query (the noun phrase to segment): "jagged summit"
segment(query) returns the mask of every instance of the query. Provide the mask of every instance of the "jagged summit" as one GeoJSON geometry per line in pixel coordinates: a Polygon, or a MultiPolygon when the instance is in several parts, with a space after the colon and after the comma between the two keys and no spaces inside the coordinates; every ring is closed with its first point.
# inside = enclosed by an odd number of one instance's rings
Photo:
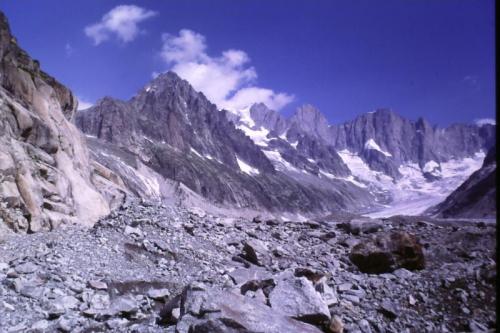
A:
{"type": "MultiPolygon", "coordinates": [[[[371,199],[367,192],[349,185],[342,188],[328,187],[317,179],[319,167],[313,166],[306,156],[294,156],[288,146],[288,152],[264,151],[261,146],[279,144],[268,140],[267,133],[272,132],[279,135],[287,128],[287,122],[278,112],[270,110],[263,104],[254,105],[238,114],[221,111],[202,94],[195,91],[190,84],[174,73],[168,72],[156,77],[128,102],[111,99],[105,99],[85,112],[79,112],[75,123],[86,133],[135,155],[145,165],[163,177],[180,182],[193,191],[215,202],[233,205],[282,211],[318,212],[335,207],[368,206],[371,199]],[[310,178],[306,183],[289,175],[284,171],[310,178]],[[309,167],[312,173],[306,175],[294,165],[309,167]],[[284,156],[293,156],[293,165],[284,156]],[[254,142],[255,134],[262,139],[258,142],[254,142]],[[243,114],[245,127],[240,127],[243,114]],[[358,197],[360,201],[354,202],[353,197],[358,197]],[[279,166],[274,163],[275,159],[280,161],[279,166]]],[[[323,161],[325,170],[334,174],[347,175],[347,169],[333,150],[322,144],[309,143],[310,148],[316,159],[323,161]]]]}

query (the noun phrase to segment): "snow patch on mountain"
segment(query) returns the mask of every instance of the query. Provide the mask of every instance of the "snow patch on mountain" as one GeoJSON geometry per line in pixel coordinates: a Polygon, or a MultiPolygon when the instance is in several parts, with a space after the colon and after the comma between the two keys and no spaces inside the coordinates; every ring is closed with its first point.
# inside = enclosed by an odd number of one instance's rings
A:
{"type": "Polygon", "coordinates": [[[204,158],[198,151],[191,147],[190,150],[190,151],[196,155],[201,158],[204,158]]]}
{"type": "Polygon", "coordinates": [[[273,164],[278,171],[290,171],[299,173],[302,171],[295,167],[290,163],[284,159],[278,151],[273,151],[263,150],[263,152],[273,164]]]}
{"type": "Polygon", "coordinates": [[[426,163],[423,168],[422,171],[426,173],[429,173],[435,176],[439,176],[441,175],[440,166],[436,161],[432,160],[426,163]]]}
{"type": "Polygon", "coordinates": [[[239,167],[241,171],[249,175],[254,176],[252,175],[257,175],[260,173],[258,169],[254,168],[238,158],[237,157],[237,162],[239,167]]]}
{"type": "MultiPolygon", "coordinates": [[[[453,159],[441,163],[441,170],[440,174],[441,178],[433,181],[428,181],[423,174],[422,171],[416,163],[408,163],[399,167],[399,172],[404,176],[391,187],[389,183],[387,189],[391,194],[393,200],[388,208],[383,210],[371,213],[366,215],[373,217],[386,217],[398,214],[405,215],[417,215],[422,213],[428,208],[439,203],[461,184],[474,172],[480,168],[483,162],[485,155],[483,151],[479,151],[472,157],[461,159],[453,159]]],[[[436,166],[437,162],[429,164],[433,167],[431,172],[436,170],[436,166]]]]}
{"type": "Polygon", "coordinates": [[[365,182],[369,183],[373,183],[377,187],[381,189],[385,188],[391,185],[393,181],[392,177],[388,176],[381,172],[372,170],[365,162],[360,156],[346,149],[338,152],[340,157],[350,170],[353,176],[365,182]]]}
{"type": "Polygon", "coordinates": [[[367,186],[364,184],[356,180],[354,176],[351,175],[347,177],[339,177],[320,169],[320,175],[324,176],[330,179],[342,180],[350,182],[355,185],[362,188],[366,188],[367,186]]]}
{"type": "MultiPolygon", "coordinates": [[[[407,163],[398,167],[402,178],[397,181],[381,172],[372,170],[358,155],[347,150],[343,150],[338,152],[343,161],[347,165],[357,182],[366,186],[375,194],[388,194],[391,200],[387,208],[367,215],[371,217],[386,217],[398,214],[417,215],[423,212],[427,208],[440,202],[455,189],[476,170],[480,168],[485,156],[484,152],[480,151],[472,157],[461,159],[453,159],[439,164],[434,161],[430,161],[421,169],[417,163],[407,163]],[[424,175],[424,172],[439,173],[441,178],[430,182],[424,175]]],[[[321,175],[332,176],[324,172],[320,171],[321,175]]]]}
{"type": "Polygon", "coordinates": [[[364,146],[365,149],[371,149],[376,150],[380,152],[386,156],[389,157],[393,156],[391,154],[381,149],[379,145],[373,140],[375,139],[371,139],[367,140],[364,146]]]}
{"type": "Polygon", "coordinates": [[[241,129],[247,136],[251,138],[254,143],[259,146],[267,147],[268,145],[269,139],[266,137],[269,133],[269,131],[261,126],[258,130],[247,127],[249,126],[243,125],[238,125],[237,128],[241,129]]]}

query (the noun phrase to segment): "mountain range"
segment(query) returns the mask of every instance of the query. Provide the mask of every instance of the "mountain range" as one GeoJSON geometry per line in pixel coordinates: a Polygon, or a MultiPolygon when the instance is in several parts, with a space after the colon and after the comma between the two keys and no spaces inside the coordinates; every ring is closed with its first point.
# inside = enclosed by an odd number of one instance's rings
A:
{"type": "Polygon", "coordinates": [[[234,212],[238,214],[272,214],[283,219],[325,215],[335,212],[354,212],[377,216],[420,213],[443,200],[481,166],[486,152],[495,145],[495,126],[457,124],[444,128],[433,126],[423,119],[411,121],[388,109],[374,110],[343,124],[330,124],[325,116],[311,105],[300,106],[289,119],[261,103],[239,110],[220,110],[203,95],[172,71],[156,77],[127,102],[106,96],[90,108],[77,112],[77,101],[71,91],[40,69],[39,64],[20,48],[11,33],[3,13],[0,17],[1,122],[0,173],[1,218],[10,229],[30,232],[51,229],[63,223],[79,221],[91,225],[131,195],[146,199],[234,212]]]}
{"type": "MultiPolygon", "coordinates": [[[[325,116],[310,104],[301,107],[288,119],[263,104],[255,104],[241,110],[220,110],[172,71],[159,75],[128,102],[105,97],[92,107],[76,114],[76,124],[88,137],[93,154],[106,166],[120,174],[116,159],[105,149],[112,147],[123,153],[132,153],[135,162],[148,170],[143,176],[136,167],[136,175],[150,184],[159,184],[167,178],[188,189],[191,198],[193,193],[221,206],[267,210],[275,213],[320,214],[335,210],[345,210],[367,212],[415,201],[428,207],[439,202],[481,165],[484,154],[495,144],[495,126],[488,124],[482,126],[457,124],[444,128],[433,126],[423,119],[410,121],[387,109],[382,109],[361,115],[352,121],[339,125],[330,125],[325,116]]],[[[142,196],[148,193],[158,198],[171,197],[172,190],[162,192],[162,185],[154,189],[143,186],[135,193],[142,196]]]]}

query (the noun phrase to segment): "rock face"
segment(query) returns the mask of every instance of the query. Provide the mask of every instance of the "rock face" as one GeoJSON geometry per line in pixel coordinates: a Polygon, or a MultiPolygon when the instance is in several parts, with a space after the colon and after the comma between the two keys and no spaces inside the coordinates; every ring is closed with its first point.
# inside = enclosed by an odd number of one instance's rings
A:
{"type": "MultiPolygon", "coordinates": [[[[112,149],[106,150],[111,144],[124,154],[133,154],[133,159],[167,180],[178,182],[192,191],[218,205],[229,205],[240,208],[256,208],[280,212],[323,212],[331,210],[367,207],[373,200],[372,196],[364,189],[337,180],[319,181],[317,177],[310,175],[307,181],[277,169],[270,160],[266,152],[234,125],[226,111],[220,111],[201,94],[197,92],[185,81],[171,71],[159,76],[128,102],[104,98],[93,107],[77,114],[76,123],[87,135],[96,137],[99,142],[91,147],[96,156],[110,153],[116,155],[115,162],[109,161],[103,163],[121,176],[127,184],[130,177],[117,167],[116,161],[129,163],[112,149]]],[[[314,155],[322,158],[325,168],[338,169],[338,174],[348,175],[348,171],[334,150],[322,144],[308,143],[314,155]]],[[[253,113],[259,115],[259,121],[271,124],[278,129],[283,125],[280,117],[267,114],[262,107],[255,107],[253,113]]],[[[304,156],[298,157],[294,155],[302,165],[312,165],[304,156]]]]}
{"type": "Polygon", "coordinates": [[[71,122],[77,109],[77,101],[71,91],[41,70],[38,62],[32,59],[18,45],[11,33],[5,15],[0,12],[0,220],[12,230],[23,232],[33,232],[51,229],[64,222],[76,222],[90,226],[99,218],[109,213],[109,204],[92,183],[93,171],[84,142],[75,126],[71,122]]]}
{"type": "Polygon", "coordinates": [[[411,270],[416,270],[425,268],[425,260],[422,248],[417,238],[413,235],[401,232],[396,232],[388,235],[377,236],[374,240],[357,244],[353,248],[350,254],[350,259],[362,272],[369,273],[382,273],[391,272],[398,268],[405,268],[411,270]]]}
{"type": "Polygon", "coordinates": [[[252,117],[260,120],[255,123],[280,135],[294,138],[299,134],[306,135],[332,146],[335,150],[340,151],[346,149],[361,156],[370,167],[377,171],[381,171],[390,176],[398,176],[397,167],[403,163],[414,162],[423,168],[428,161],[442,162],[452,159],[459,159],[470,156],[482,149],[486,151],[495,143],[495,125],[485,125],[481,126],[457,124],[444,128],[439,128],[430,124],[426,120],[421,118],[414,122],[404,118],[389,109],[379,109],[359,116],[352,120],[340,125],[329,124],[325,116],[311,105],[306,105],[299,107],[291,118],[287,119],[272,110],[263,111],[265,107],[261,104],[251,107],[260,110],[251,113],[252,117]],[[266,118],[268,121],[259,121],[266,118]],[[260,116],[265,113],[265,117],[260,116]]]}
{"type": "Polygon", "coordinates": [[[478,126],[458,124],[443,128],[432,126],[424,119],[413,121],[404,118],[389,109],[381,109],[361,115],[353,120],[340,125],[330,124],[322,114],[310,104],[300,107],[289,119],[261,104],[256,104],[249,108],[228,113],[229,118],[257,144],[278,170],[282,170],[303,181],[304,175],[312,176],[323,181],[334,178],[366,189],[376,197],[376,201],[391,206],[402,207],[412,214],[423,212],[427,206],[437,203],[478,169],[486,151],[495,143],[495,125],[478,126]]]}
{"type": "Polygon", "coordinates": [[[427,210],[426,214],[437,217],[450,218],[495,218],[497,206],[496,197],[496,145],[488,153],[481,168],[475,172],[461,185],[454,191],[441,203],[427,210]]]}
{"type": "Polygon", "coordinates": [[[489,125],[480,127],[473,125],[453,125],[447,128],[439,128],[431,126],[427,121],[423,119],[413,122],[403,118],[392,111],[387,109],[382,109],[359,116],[354,120],[338,126],[331,126],[331,142],[338,150],[347,149],[356,152],[360,152],[366,148],[366,142],[372,138],[381,150],[391,155],[391,159],[395,161],[397,165],[407,161],[415,162],[422,167],[429,161],[441,162],[453,158],[457,159],[470,156],[481,149],[487,150],[495,143],[495,126],[489,125]]]}

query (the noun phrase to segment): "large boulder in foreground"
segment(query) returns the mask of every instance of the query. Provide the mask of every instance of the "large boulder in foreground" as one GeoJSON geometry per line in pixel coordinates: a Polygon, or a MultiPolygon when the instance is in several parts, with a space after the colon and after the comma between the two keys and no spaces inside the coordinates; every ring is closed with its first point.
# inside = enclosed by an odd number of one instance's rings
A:
{"type": "Polygon", "coordinates": [[[330,313],[328,307],[314,287],[311,281],[304,277],[296,277],[292,275],[279,279],[276,286],[269,295],[269,302],[272,308],[286,315],[311,324],[322,325],[330,320],[330,313]]]}
{"type": "MultiPolygon", "coordinates": [[[[179,318],[176,324],[176,332],[202,333],[207,332],[235,332],[290,333],[322,333],[318,328],[291,318],[257,300],[228,291],[213,290],[190,286],[181,294],[178,301],[180,310],[179,318]]],[[[164,319],[169,320],[173,311],[163,311],[161,315],[164,319]]]]}
{"type": "Polygon", "coordinates": [[[391,232],[393,233],[380,235],[371,240],[365,241],[358,244],[353,247],[350,254],[350,259],[363,273],[374,273],[374,274],[391,272],[398,268],[405,268],[411,270],[419,270],[425,268],[425,260],[421,244],[416,236],[403,232],[391,232]]]}

